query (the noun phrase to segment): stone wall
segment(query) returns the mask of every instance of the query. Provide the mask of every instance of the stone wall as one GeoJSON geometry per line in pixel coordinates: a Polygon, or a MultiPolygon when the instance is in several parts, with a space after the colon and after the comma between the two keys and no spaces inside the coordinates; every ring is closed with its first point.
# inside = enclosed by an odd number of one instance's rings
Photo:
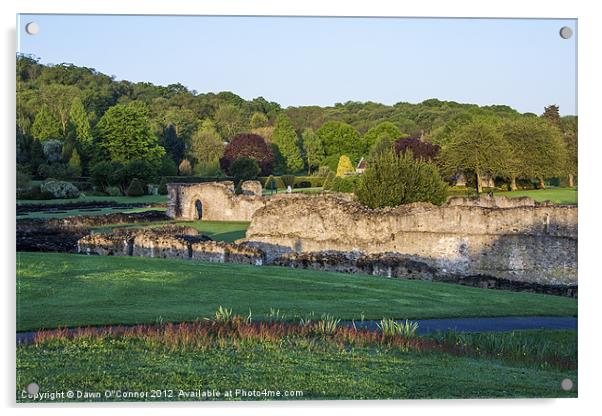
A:
{"type": "Polygon", "coordinates": [[[577,207],[537,203],[529,199],[514,200],[498,197],[492,200],[452,199],[442,207],[424,203],[411,204],[391,209],[370,210],[353,201],[347,201],[334,196],[295,195],[285,199],[274,199],[256,212],[244,240],[259,247],[266,252],[267,261],[272,262],[287,252],[307,253],[329,250],[344,252],[356,252],[368,255],[378,253],[397,253],[411,256],[412,260],[436,269],[442,278],[467,278],[479,276],[545,285],[577,285],[577,207]]]}
{"type": "Polygon", "coordinates": [[[126,228],[116,229],[111,233],[90,234],[80,239],[77,244],[79,253],[92,255],[135,256],[158,258],[187,259],[215,262],[260,265],[264,264],[264,253],[258,248],[244,244],[233,244],[212,241],[204,235],[199,235],[197,230],[190,227],[168,226],[145,229],[126,228]]]}
{"type": "Polygon", "coordinates": [[[168,183],[168,205],[167,214],[170,218],[184,220],[196,220],[201,219],[215,221],[250,221],[254,212],[265,205],[267,198],[261,196],[261,184],[256,181],[247,181],[242,184],[243,194],[239,195],[235,194],[234,182],[229,181],[192,184],[180,183],[168,183]],[[199,219],[199,210],[201,214],[199,219]]]}

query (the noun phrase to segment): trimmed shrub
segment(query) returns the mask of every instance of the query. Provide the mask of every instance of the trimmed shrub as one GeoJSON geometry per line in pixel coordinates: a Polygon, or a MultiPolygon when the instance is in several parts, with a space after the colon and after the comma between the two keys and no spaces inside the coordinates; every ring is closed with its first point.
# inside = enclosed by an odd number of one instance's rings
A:
{"type": "Polygon", "coordinates": [[[141,196],[146,194],[145,191],[144,183],[139,179],[138,178],[134,178],[130,183],[127,190],[127,195],[130,196],[141,196]]]}
{"type": "Polygon", "coordinates": [[[50,180],[45,182],[40,186],[40,191],[52,194],[53,198],[62,199],[75,198],[79,197],[80,193],[77,187],[70,183],[70,182],[54,180],[50,180]]]}
{"type": "Polygon", "coordinates": [[[334,179],[336,177],[335,173],[331,171],[327,176],[324,181],[323,184],[323,188],[326,190],[330,190],[334,179]]]}
{"type": "Polygon", "coordinates": [[[289,186],[293,187],[295,183],[296,179],[297,178],[293,175],[284,175],[280,177],[283,183],[286,188],[289,186]]]}
{"type": "Polygon", "coordinates": [[[168,183],[165,177],[163,177],[160,182],[158,189],[159,196],[160,195],[166,195],[168,194],[167,183],[168,183]]]}
{"type": "Polygon", "coordinates": [[[375,158],[362,176],[355,193],[360,203],[370,208],[394,207],[403,204],[415,202],[429,202],[439,205],[446,201],[447,195],[447,185],[441,177],[437,169],[433,164],[420,160],[415,160],[410,152],[403,153],[398,156],[393,150],[382,154],[375,158]]]}
{"type": "Polygon", "coordinates": [[[341,177],[351,173],[355,172],[355,170],[351,161],[348,156],[344,155],[342,155],[339,159],[337,167],[336,174],[337,177],[341,177]]]}
{"type": "Polygon", "coordinates": [[[342,177],[335,176],[331,184],[330,189],[332,192],[353,193],[356,189],[358,185],[360,179],[359,175],[350,175],[342,177]]]}
{"type": "Polygon", "coordinates": [[[108,196],[121,196],[123,195],[119,187],[114,186],[110,186],[106,188],[105,191],[108,196]]]}
{"type": "Polygon", "coordinates": [[[246,157],[240,157],[234,161],[230,167],[230,171],[234,177],[236,183],[240,183],[241,181],[250,180],[256,179],[259,174],[261,169],[257,160],[246,157]]]}
{"type": "Polygon", "coordinates": [[[178,168],[179,174],[183,176],[190,176],[192,173],[192,167],[190,163],[187,159],[183,159],[185,160],[182,160],[178,168]]]}

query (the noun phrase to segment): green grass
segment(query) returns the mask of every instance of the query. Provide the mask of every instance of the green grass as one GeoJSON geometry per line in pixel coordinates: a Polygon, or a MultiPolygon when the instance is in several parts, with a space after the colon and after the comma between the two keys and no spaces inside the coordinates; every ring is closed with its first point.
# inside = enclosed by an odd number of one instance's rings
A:
{"type": "Polygon", "coordinates": [[[84,202],[113,202],[123,204],[143,204],[159,204],[167,202],[167,195],[146,195],[137,197],[121,196],[86,196],[85,192],[77,198],[67,199],[37,200],[17,200],[17,205],[38,205],[61,204],[84,202]]]}
{"type": "Polygon", "coordinates": [[[167,321],[187,321],[212,315],[219,305],[232,308],[234,313],[245,314],[251,309],[255,318],[269,317],[271,308],[278,309],[292,318],[313,312],[317,314],[328,313],[340,319],[379,319],[386,317],[401,319],[488,316],[577,316],[577,300],[564,297],[483,289],[443,283],[389,279],[378,277],[294,269],[272,266],[265,267],[132,257],[110,257],[52,253],[21,253],[17,254],[17,330],[21,331],[62,326],[147,323],[153,323],[160,319],[167,321]]]}
{"type": "Polygon", "coordinates": [[[41,392],[64,391],[102,392],[99,400],[122,400],[104,396],[105,391],[141,391],[162,390],[159,398],[130,398],[128,401],[205,400],[179,395],[184,392],[207,391],[232,392],[232,396],[216,398],[222,400],[263,400],[262,396],[255,398],[242,397],[237,390],[294,392],[295,397],[280,397],[288,400],[311,399],[380,399],[573,397],[577,395],[577,371],[519,365],[492,358],[476,358],[462,353],[450,354],[434,349],[421,349],[375,341],[363,342],[352,335],[347,338],[311,334],[268,337],[255,334],[245,336],[227,330],[213,338],[195,333],[169,333],[149,336],[144,332],[140,335],[127,336],[111,335],[50,339],[17,348],[17,401],[25,401],[20,392],[34,379],[42,388],[41,392]],[[560,387],[561,380],[569,378],[575,382],[573,390],[565,393],[560,387]]]}
{"type": "Polygon", "coordinates": [[[126,227],[145,228],[152,228],[167,225],[178,225],[194,227],[200,232],[208,236],[215,241],[233,242],[238,239],[244,238],[246,234],[246,230],[250,223],[248,222],[209,221],[163,221],[144,224],[119,224],[92,228],[97,231],[109,231],[114,228],[126,227]]]}
{"type": "MultiPolygon", "coordinates": [[[[549,188],[545,189],[510,191],[494,191],[494,196],[519,197],[530,197],[539,202],[547,201],[551,201],[558,204],[565,204],[576,205],[578,200],[578,192],[577,188],[549,188]]],[[[475,193],[471,190],[455,188],[449,191],[450,196],[460,196],[464,197],[468,195],[468,192],[475,193]]]]}
{"type": "Polygon", "coordinates": [[[577,188],[547,188],[549,189],[533,190],[527,190],[495,193],[498,195],[502,195],[512,197],[518,197],[527,196],[541,202],[548,200],[559,204],[567,204],[576,205],[578,200],[578,193],[577,188]]]}
{"type": "Polygon", "coordinates": [[[160,211],[166,211],[166,208],[154,207],[152,208],[99,208],[98,210],[92,211],[81,209],[75,209],[69,210],[69,209],[59,212],[29,212],[21,215],[17,215],[17,219],[37,219],[41,218],[46,219],[57,219],[75,216],[92,216],[109,214],[114,213],[131,213],[149,211],[153,210],[160,211]]]}

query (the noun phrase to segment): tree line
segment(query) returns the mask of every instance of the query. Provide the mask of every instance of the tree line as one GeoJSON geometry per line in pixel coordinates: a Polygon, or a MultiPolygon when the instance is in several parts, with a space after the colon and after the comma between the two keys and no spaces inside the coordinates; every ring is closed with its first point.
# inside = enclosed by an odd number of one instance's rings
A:
{"type": "Polygon", "coordinates": [[[478,188],[483,176],[503,177],[513,189],[521,179],[537,179],[542,185],[545,178],[567,176],[571,185],[577,170],[577,116],[560,117],[557,106],[548,106],[542,115],[519,112],[505,105],[482,106],[430,99],[416,105],[404,102],[388,105],[371,102],[346,102],[327,107],[309,106],[282,108],[279,104],[260,97],[248,101],[231,92],[199,93],[178,84],[159,86],[143,82],[118,81],[93,69],[67,64],[43,65],[35,57],[17,55],[17,162],[20,170],[36,177],[66,178],[93,174],[95,166],[119,168],[123,171],[138,169],[154,176],[192,175],[207,176],[236,175],[237,168],[263,175],[303,174],[326,174],[336,171],[341,157],[346,156],[354,167],[362,157],[369,161],[388,149],[410,146],[412,151],[434,164],[441,174],[449,179],[461,172],[474,177],[478,188]],[[242,157],[252,162],[236,163],[242,157]]]}

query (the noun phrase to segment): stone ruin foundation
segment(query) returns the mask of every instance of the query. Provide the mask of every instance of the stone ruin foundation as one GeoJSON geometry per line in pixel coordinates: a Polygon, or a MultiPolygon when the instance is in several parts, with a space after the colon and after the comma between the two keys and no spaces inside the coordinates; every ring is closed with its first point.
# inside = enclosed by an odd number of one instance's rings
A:
{"type": "Polygon", "coordinates": [[[179,226],[165,226],[161,227],[143,229],[127,228],[114,229],[112,233],[89,234],[78,241],[78,252],[84,254],[124,256],[136,256],[156,258],[188,259],[213,262],[260,265],[264,264],[264,254],[260,249],[244,244],[234,244],[212,241],[206,236],[200,235],[195,228],[179,226]]]}

